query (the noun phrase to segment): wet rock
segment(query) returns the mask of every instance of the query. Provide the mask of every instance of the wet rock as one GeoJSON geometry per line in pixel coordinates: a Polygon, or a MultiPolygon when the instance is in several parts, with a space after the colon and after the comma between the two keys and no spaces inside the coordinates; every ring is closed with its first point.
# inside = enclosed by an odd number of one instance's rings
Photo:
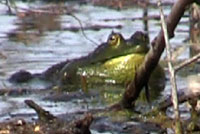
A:
{"type": "Polygon", "coordinates": [[[13,74],[9,79],[10,82],[17,83],[21,83],[26,82],[33,78],[32,74],[29,72],[24,70],[20,70],[20,71],[13,74]]]}
{"type": "Polygon", "coordinates": [[[110,118],[106,117],[101,117],[94,119],[92,125],[91,124],[91,129],[98,131],[100,133],[110,132],[113,133],[122,134],[120,133],[127,134],[147,134],[152,133],[161,134],[166,133],[166,130],[164,129],[159,125],[151,122],[147,122],[129,121],[128,122],[112,121],[110,118]]]}
{"type": "Polygon", "coordinates": [[[142,134],[155,133],[162,134],[166,133],[166,130],[161,128],[161,126],[157,124],[149,122],[143,122],[139,123],[135,122],[130,122],[126,124],[123,129],[123,133],[127,133],[142,134]]]}
{"type": "Polygon", "coordinates": [[[93,129],[99,132],[100,133],[108,132],[115,133],[120,133],[122,130],[122,123],[116,122],[112,122],[109,118],[105,117],[97,117],[99,118],[95,118],[91,126],[91,129],[93,129]]]}

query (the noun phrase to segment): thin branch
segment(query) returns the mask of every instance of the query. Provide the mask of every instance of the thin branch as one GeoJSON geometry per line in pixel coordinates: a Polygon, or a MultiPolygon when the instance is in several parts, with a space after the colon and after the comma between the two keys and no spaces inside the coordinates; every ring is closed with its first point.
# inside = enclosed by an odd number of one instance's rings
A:
{"type": "Polygon", "coordinates": [[[71,13],[67,14],[73,17],[73,18],[77,20],[80,26],[81,30],[81,31],[83,35],[87,40],[91,42],[97,46],[99,44],[97,43],[88,37],[85,33],[81,22],[79,18],[73,14],[71,13]]]}
{"type": "Polygon", "coordinates": [[[10,1],[8,0],[3,1],[5,2],[1,1],[0,0],[0,4],[6,5],[8,8],[8,12],[11,14],[12,13],[11,8],[10,1]]]}
{"type": "Polygon", "coordinates": [[[144,15],[140,17],[139,15],[139,17],[137,16],[132,17],[128,16],[119,18],[112,18],[100,19],[100,21],[107,21],[105,22],[112,21],[130,21],[141,20],[145,21],[148,20],[146,21],[151,20],[159,20],[160,18],[160,16],[156,15],[147,15],[149,16],[142,14],[144,15]]]}
{"type": "Polygon", "coordinates": [[[189,59],[188,59],[184,61],[178,65],[174,67],[175,71],[175,74],[177,72],[184,67],[190,64],[196,62],[199,58],[200,60],[200,53],[198,53],[198,54],[189,59]]]}
{"type": "Polygon", "coordinates": [[[164,37],[166,46],[168,66],[170,75],[170,79],[172,87],[172,99],[174,107],[175,113],[176,118],[179,119],[179,112],[178,103],[177,90],[177,86],[176,81],[174,68],[173,68],[171,60],[172,60],[171,55],[171,49],[169,41],[167,27],[165,22],[163,10],[161,6],[161,2],[162,1],[158,0],[158,6],[160,10],[160,15],[161,19],[162,29],[164,33],[164,37]]]}
{"type": "Polygon", "coordinates": [[[177,87],[175,73],[174,69],[172,65],[171,50],[170,44],[169,41],[167,27],[165,22],[163,10],[161,6],[161,0],[158,0],[158,6],[160,10],[160,15],[161,19],[162,29],[164,33],[164,36],[166,48],[167,53],[168,65],[170,76],[170,80],[172,88],[172,90],[171,95],[174,109],[175,117],[176,121],[177,119],[175,130],[176,134],[181,134],[182,132],[182,128],[180,122],[180,117],[178,104],[177,87]]]}
{"type": "Polygon", "coordinates": [[[10,1],[8,0],[6,0],[6,3],[5,3],[7,6],[10,13],[11,13],[10,1]]]}

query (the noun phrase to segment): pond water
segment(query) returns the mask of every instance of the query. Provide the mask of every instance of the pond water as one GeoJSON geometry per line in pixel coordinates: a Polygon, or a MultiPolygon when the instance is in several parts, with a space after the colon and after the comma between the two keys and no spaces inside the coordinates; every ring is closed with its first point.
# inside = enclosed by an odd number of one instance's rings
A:
{"type": "MultiPolygon", "coordinates": [[[[30,119],[36,118],[36,115],[34,111],[29,109],[24,103],[24,99],[31,99],[35,101],[47,110],[56,115],[59,115],[67,113],[72,113],[81,110],[86,110],[89,108],[100,108],[106,105],[99,102],[88,106],[88,102],[95,102],[88,98],[82,97],[85,95],[80,95],[81,97],[77,99],[65,102],[60,102],[48,101],[48,99],[44,99],[44,96],[52,91],[41,90],[46,86],[41,83],[30,85],[18,85],[10,83],[7,80],[13,73],[23,69],[33,73],[41,73],[51,66],[67,59],[74,59],[86,55],[91,52],[101,43],[106,41],[111,31],[114,31],[122,33],[124,37],[129,38],[135,31],[144,31],[145,28],[144,21],[140,19],[143,17],[144,9],[137,7],[131,7],[119,10],[106,7],[95,6],[91,4],[83,4],[83,5],[72,3],[66,3],[65,6],[70,8],[74,15],[80,20],[84,29],[84,35],[81,30],[79,21],[70,15],[54,15],[23,13],[17,15],[7,15],[7,6],[0,4],[0,58],[0,88],[4,93],[4,90],[16,90],[16,93],[6,93],[0,97],[0,121],[6,120],[12,117],[26,117],[30,119]],[[30,94],[28,91],[23,91],[22,88],[32,89],[30,94]],[[98,26],[101,28],[94,29],[98,26]]],[[[175,36],[171,41],[173,49],[188,44],[185,40],[189,39],[189,24],[188,11],[176,29],[175,36]]],[[[148,32],[151,42],[160,30],[160,22],[156,19],[151,19],[160,14],[158,8],[148,7],[148,14],[149,17],[148,22],[148,32]]],[[[16,2],[17,7],[32,9],[35,7],[43,7],[47,6],[46,4],[41,2],[30,3],[16,2]]],[[[177,82],[180,89],[186,87],[186,79],[181,76],[177,76],[177,82]]],[[[182,54],[178,58],[179,60],[189,58],[189,48],[186,48],[182,54]]],[[[170,94],[171,86],[167,78],[166,87],[164,93],[165,96],[170,94]]],[[[171,6],[165,6],[164,9],[165,15],[169,14],[171,6]]],[[[164,58],[165,54],[161,57],[164,58]]]]}

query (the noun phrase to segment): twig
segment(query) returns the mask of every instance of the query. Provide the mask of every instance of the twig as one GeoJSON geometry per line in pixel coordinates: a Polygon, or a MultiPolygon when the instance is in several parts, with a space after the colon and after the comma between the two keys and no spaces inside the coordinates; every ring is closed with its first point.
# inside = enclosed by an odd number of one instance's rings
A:
{"type": "Polygon", "coordinates": [[[21,7],[17,7],[17,9],[19,9],[23,11],[28,12],[40,14],[44,14],[57,15],[61,14],[61,12],[57,12],[49,11],[38,9],[29,9],[21,7]]]}
{"type": "Polygon", "coordinates": [[[77,20],[80,26],[81,30],[82,33],[85,38],[91,42],[96,45],[98,45],[98,43],[97,43],[88,37],[85,33],[81,22],[80,19],[73,14],[71,13],[67,14],[73,17],[73,18],[77,20]]]}
{"type": "Polygon", "coordinates": [[[124,21],[128,20],[128,21],[143,20],[143,21],[150,20],[159,20],[160,18],[160,16],[156,15],[148,15],[148,16],[143,14],[143,16],[139,17],[135,16],[137,17],[128,17],[116,18],[112,18],[100,19],[100,21],[107,21],[105,22],[110,21],[124,21]]]}
{"type": "Polygon", "coordinates": [[[9,0],[5,0],[5,2],[1,1],[0,0],[0,4],[6,5],[8,8],[8,12],[11,14],[12,13],[11,8],[10,1],[9,0]]]}
{"type": "MultiPolygon", "coordinates": [[[[145,0],[147,1],[146,4],[146,5],[143,10],[143,18],[148,18],[148,8],[149,0],[145,0]]],[[[148,19],[144,20],[146,19],[143,20],[144,26],[144,32],[145,30],[148,34],[149,32],[148,22],[149,20],[148,19]]]]}
{"type": "Polygon", "coordinates": [[[188,59],[184,61],[178,65],[177,65],[174,67],[175,73],[184,67],[190,64],[196,62],[199,58],[200,60],[200,53],[198,53],[198,54],[189,59],[188,59]]]}
{"type": "Polygon", "coordinates": [[[112,25],[114,26],[104,25],[95,24],[93,25],[81,27],[77,26],[79,27],[75,26],[65,27],[62,29],[60,30],[64,30],[75,31],[75,32],[81,29],[82,28],[84,30],[92,30],[97,31],[101,29],[114,29],[112,28],[121,29],[122,27],[122,25],[112,25]]]}
{"type": "Polygon", "coordinates": [[[10,13],[11,13],[11,9],[9,0],[6,0],[6,4],[8,8],[9,12],[10,13]]]}
{"type": "Polygon", "coordinates": [[[180,122],[180,117],[178,104],[177,87],[175,73],[175,71],[172,65],[171,50],[169,40],[167,28],[165,21],[164,16],[163,10],[161,6],[161,0],[158,0],[158,6],[160,10],[160,15],[161,19],[162,29],[164,33],[164,36],[166,48],[167,53],[168,65],[170,76],[170,80],[172,88],[172,93],[171,93],[173,105],[174,108],[175,118],[177,122],[176,121],[175,133],[178,134],[182,134],[182,128],[180,122]]]}
{"type": "Polygon", "coordinates": [[[174,107],[175,113],[176,118],[179,119],[179,112],[178,103],[177,90],[177,86],[176,81],[174,68],[173,68],[171,60],[171,54],[170,50],[171,51],[168,35],[167,27],[165,22],[163,10],[161,6],[161,2],[162,1],[158,0],[158,6],[160,10],[160,14],[161,18],[162,29],[164,33],[165,42],[167,54],[168,64],[170,75],[170,79],[172,86],[172,99],[174,107]]]}

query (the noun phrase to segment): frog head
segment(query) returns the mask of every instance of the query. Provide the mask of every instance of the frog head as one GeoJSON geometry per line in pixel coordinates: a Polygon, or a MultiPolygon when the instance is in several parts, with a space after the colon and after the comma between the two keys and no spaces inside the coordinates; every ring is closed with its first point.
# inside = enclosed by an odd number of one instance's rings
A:
{"type": "Polygon", "coordinates": [[[119,33],[112,32],[109,36],[107,42],[107,43],[109,47],[109,51],[114,53],[111,54],[113,55],[120,56],[124,56],[128,54],[139,53],[147,53],[149,49],[148,46],[149,40],[148,35],[143,33],[144,32],[137,31],[128,39],[124,39],[124,37],[119,33]]]}
{"type": "Polygon", "coordinates": [[[135,46],[132,51],[134,53],[147,53],[149,49],[148,45],[149,43],[149,39],[148,35],[140,31],[135,32],[127,41],[127,45],[128,44],[135,46]]]}
{"type": "Polygon", "coordinates": [[[149,41],[147,36],[141,32],[137,32],[129,39],[125,40],[123,36],[119,33],[115,32],[112,31],[110,35],[108,37],[107,42],[104,43],[97,47],[94,51],[94,52],[89,55],[91,63],[102,62],[103,62],[110,59],[120,57],[118,56],[123,56],[135,53],[146,53],[148,50],[148,46],[147,48],[148,41],[149,41]],[[141,44],[140,42],[141,39],[141,44]]]}

